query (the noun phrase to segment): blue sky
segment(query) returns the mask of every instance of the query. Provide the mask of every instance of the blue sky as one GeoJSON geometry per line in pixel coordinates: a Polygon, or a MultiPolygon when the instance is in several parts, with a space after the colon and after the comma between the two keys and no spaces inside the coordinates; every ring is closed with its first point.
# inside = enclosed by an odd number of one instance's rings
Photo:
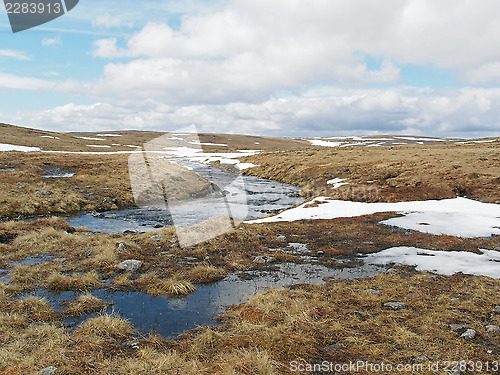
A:
{"type": "Polygon", "coordinates": [[[71,12],[47,24],[15,34],[11,32],[3,5],[0,12],[0,122],[59,131],[133,129],[172,130],[193,124],[201,131],[289,136],[317,136],[397,133],[459,137],[500,136],[500,50],[491,47],[500,45],[499,1],[485,0],[479,3],[467,0],[382,0],[375,2],[368,0],[227,0],[223,1],[105,0],[81,0],[71,12]]]}

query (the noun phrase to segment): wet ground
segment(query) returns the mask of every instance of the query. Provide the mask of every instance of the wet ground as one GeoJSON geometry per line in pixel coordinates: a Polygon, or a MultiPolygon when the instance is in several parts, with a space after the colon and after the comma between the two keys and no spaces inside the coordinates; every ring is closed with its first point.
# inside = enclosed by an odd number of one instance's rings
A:
{"type": "MultiPolygon", "coordinates": [[[[165,337],[172,338],[188,330],[205,325],[217,325],[216,317],[222,314],[227,306],[245,302],[254,294],[262,292],[271,287],[282,287],[301,283],[314,284],[323,283],[327,278],[342,279],[350,279],[373,276],[383,271],[384,267],[372,265],[364,265],[354,268],[332,269],[316,264],[304,264],[284,263],[275,266],[274,269],[234,273],[222,280],[212,284],[198,286],[197,290],[191,294],[182,298],[155,297],[139,292],[121,292],[102,289],[94,291],[93,295],[114,305],[107,312],[113,311],[131,322],[140,334],[157,333],[165,337]]],[[[47,298],[56,310],[62,310],[63,302],[77,298],[80,293],[68,292],[56,294],[45,291],[38,291],[31,294],[47,298]]],[[[72,327],[94,315],[92,314],[76,318],[67,319],[64,323],[72,327]]]]}
{"type": "Polygon", "coordinates": [[[285,208],[302,203],[304,199],[299,196],[300,189],[292,185],[284,184],[269,180],[255,178],[251,176],[239,175],[225,172],[210,165],[182,161],[181,163],[204,177],[209,181],[217,185],[224,193],[225,197],[208,197],[197,199],[179,201],[168,205],[169,211],[155,209],[154,207],[101,213],[85,213],[70,217],[66,219],[69,224],[75,227],[85,227],[94,231],[109,233],[121,233],[128,230],[139,231],[146,231],[171,225],[190,226],[211,218],[223,216],[231,216],[239,220],[246,220],[265,217],[271,213],[277,212],[285,208]]]}

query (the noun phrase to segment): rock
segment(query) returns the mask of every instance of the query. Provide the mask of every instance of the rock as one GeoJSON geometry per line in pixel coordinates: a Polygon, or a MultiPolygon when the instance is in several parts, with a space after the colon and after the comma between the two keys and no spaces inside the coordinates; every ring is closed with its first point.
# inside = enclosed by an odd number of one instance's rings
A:
{"type": "Polygon", "coordinates": [[[39,374],[42,375],[52,375],[58,368],[54,366],[50,366],[50,367],[45,368],[39,371],[39,374]]]}
{"type": "Polygon", "coordinates": [[[325,252],[321,250],[319,251],[317,251],[318,256],[319,255],[321,255],[325,254],[325,252]]]}
{"type": "Polygon", "coordinates": [[[495,306],[495,309],[494,310],[498,313],[500,313],[500,305],[495,306]]]}
{"type": "Polygon", "coordinates": [[[453,331],[458,331],[464,328],[469,328],[470,326],[466,324],[450,324],[450,329],[453,331]]]}
{"type": "Polygon", "coordinates": [[[126,230],[122,233],[125,235],[137,234],[137,231],[133,230],[126,230]]]}
{"type": "Polygon", "coordinates": [[[99,218],[103,218],[104,216],[104,214],[96,211],[92,211],[90,214],[94,217],[99,218]]]}
{"type": "Polygon", "coordinates": [[[122,242],[118,244],[118,249],[123,250],[126,248],[126,245],[122,242]]]}
{"type": "Polygon", "coordinates": [[[19,186],[16,188],[21,190],[26,188],[26,186],[22,185],[20,186],[19,186]]]}
{"type": "Polygon", "coordinates": [[[173,244],[177,242],[176,238],[172,238],[169,240],[171,244],[172,242],[173,244]]]}
{"type": "Polygon", "coordinates": [[[253,262],[261,264],[266,264],[272,262],[274,259],[274,257],[268,256],[258,256],[254,258],[253,262]]]}
{"type": "Polygon", "coordinates": [[[396,274],[400,275],[404,273],[402,270],[395,268],[391,268],[384,272],[391,274],[396,274]]]}
{"type": "Polygon", "coordinates": [[[288,241],[286,236],[282,235],[279,236],[275,239],[280,242],[287,243],[288,241]]]}
{"type": "Polygon", "coordinates": [[[136,260],[130,259],[132,260],[126,260],[118,264],[116,267],[122,270],[130,272],[134,272],[139,269],[142,265],[142,261],[136,260]]]}
{"type": "Polygon", "coordinates": [[[265,241],[266,239],[266,237],[260,234],[258,234],[257,237],[257,239],[261,241],[265,241]]]}
{"type": "Polygon", "coordinates": [[[34,193],[34,194],[38,196],[48,196],[53,194],[53,192],[48,190],[39,190],[34,193]]]}
{"type": "Polygon", "coordinates": [[[139,344],[138,342],[134,340],[129,340],[131,341],[127,341],[123,343],[123,345],[129,347],[133,349],[139,349],[139,344]]]}
{"type": "Polygon", "coordinates": [[[487,325],[486,327],[486,331],[489,333],[496,333],[500,332],[500,327],[496,325],[487,325]]]}
{"type": "Polygon", "coordinates": [[[401,302],[387,302],[383,304],[384,307],[388,307],[393,309],[396,310],[406,309],[408,307],[405,303],[401,302]]]}
{"type": "Polygon", "coordinates": [[[454,298],[450,298],[455,302],[460,302],[460,298],[456,297],[452,297],[454,298]]]}
{"type": "Polygon", "coordinates": [[[335,351],[345,349],[345,345],[344,345],[340,343],[336,343],[328,346],[322,349],[325,351],[335,351]]]}
{"type": "Polygon", "coordinates": [[[53,262],[57,262],[62,263],[66,261],[68,259],[64,258],[55,258],[54,257],[53,262]]]}
{"type": "Polygon", "coordinates": [[[424,362],[429,361],[428,357],[424,356],[426,355],[422,355],[420,356],[419,356],[415,358],[415,362],[424,362]]]}
{"type": "Polygon", "coordinates": [[[170,244],[170,248],[175,249],[176,248],[180,248],[179,244],[175,243],[171,245],[170,244]]]}
{"type": "Polygon", "coordinates": [[[476,331],[472,329],[467,329],[460,337],[464,338],[465,339],[473,339],[476,335],[476,331]]]}
{"type": "Polygon", "coordinates": [[[157,229],[165,227],[163,225],[158,223],[159,224],[155,224],[153,228],[157,229]]]}
{"type": "Polygon", "coordinates": [[[365,291],[365,292],[373,294],[380,295],[381,293],[381,291],[380,290],[372,289],[368,289],[366,290],[365,291]]]}
{"type": "Polygon", "coordinates": [[[154,235],[150,237],[152,238],[151,239],[159,241],[162,241],[166,239],[163,236],[159,235],[154,235]]]}

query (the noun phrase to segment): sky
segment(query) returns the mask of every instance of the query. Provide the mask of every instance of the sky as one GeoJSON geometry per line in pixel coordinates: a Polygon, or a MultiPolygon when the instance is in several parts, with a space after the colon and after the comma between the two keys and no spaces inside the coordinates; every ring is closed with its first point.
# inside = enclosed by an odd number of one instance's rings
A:
{"type": "Polygon", "coordinates": [[[194,124],[200,132],[231,133],[277,136],[330,136],[376,134],[403,134],[448,137],[500,137],[500,2],[495,0],[217,0],[82,0],[73,10],[51,22],[19,33],[12,33],[4,7],[0,4],[0,122],[55,131],[96,131],[128,129],[171,131],[194,124]]]}

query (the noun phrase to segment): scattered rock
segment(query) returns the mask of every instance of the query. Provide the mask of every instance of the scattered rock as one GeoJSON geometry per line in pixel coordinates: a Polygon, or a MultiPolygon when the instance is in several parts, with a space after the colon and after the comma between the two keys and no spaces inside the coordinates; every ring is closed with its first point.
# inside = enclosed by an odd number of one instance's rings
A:
{"type": "Polygon", "coordinates": [[[174,238],[171,238],[169,241],[172,243],[176,243],[178,241],[174,238]]]}
{"type": "Polygon", "coordinates": [[[391,268],[384,272],[392,274],[396,274],[400,275],[404,273],[402,270],[395,268],[391,268]]]}
{"type": "Polygon", "coordinates": [[[415,362],[424,362],[429,361],[429,358],[427,356],[423,355],[422,355],[420,356],[419,356],[415,358],[415,362]]]}
{"type": "Polygon", "coordinates": [[[134,272],[139,269],[142,265],[142,261],[130,259],[131,260],[126,260],[118,264],[116,267],[122,270],[130,272],[134,272]]]}
{"type": "Polygon", "coordinates": [[[466,324],[450,324],[450,329],[453,331],[458,331],[464,328],[469,328],[470,326],[466,324]]]}
{"type": "Polygon", "coordinates": [[[282,235],[279,236],[275,239],[280,242],[287,243],[288,241],[286,236],[282,235]]]}
{"type": "Polygon", "coordinates": [[[153,228],[157,229],[165,227],[163,225],[158,223],[159,224],[155,224],[153,228]]]}
{"type": "Polygon", "coordinates": [[[129,347],[133,349],[139,349],[139,344],[138,342],[134,340],[129,340],[131,341],[127,341],[123,343],[123,345],[129,347]]]}
{"type": "Polygon", "coordinates": [[[118,249],[123,250],[126,248],[126,245],[122,242],[118,244],[118,249]]]}
{"type": "Polygon", "coordinates": [[[274,257],[268,256],[258,256],[254,258],[253,262],[261,264],[266,264],[272,262],[274,259],[274,257]]]}
{"type": "Polygon", "coordinates": [[[151,239],[159,241],[162,241],[166,239],[163,236],[159,235],[154,235],[150,237],[152,238],[151,239]]]}
{"type": "Polygon", "coordinates": [[[176,248],[180,248],[179,244],[175,243],[171,245],[170,248],[174,248],[172,249],[176,248]]]}
{"type": "Polygon", "coordinates": [[[373,294],[380,295],[381,293],[381,291],[380,290],[372,289],[368,289],[366,290],[365,291],[365,292],[373,294]]]}
{"type": "Polygon", "coordinates": [[[405,303],[401,302],[387,302],[383,304],[384,307],[388,307],[393,309],[395,310],[399,310],[408,308],[408,307],[405,303]]]}
{"type": "Polygon", "coordinates": [[[261,241],[265,241],[266,239],[266,237],[260,234],[258,234],[257,237],[257,239],[261,241]]]}
{"type": "Polygon", "coordinates": [[[452,297],[454,298],[450,298],[455,302],[460,302],[460,298],[456,297],[452,297]]]}
{"type": "Polygon", "coordinates": [[[495,306],[494,310],[498,313],[500,313],[500,305],[496,305],[498,306],[495,306]]]}
{"type": "Polygon", "coordinates": [[[134,230],[126,230],[122,233],[126,235],[133,234],[137,234],[138,232],[134,230]]]}
{"type": "Polygon", "coordinates": [[[50,366],[50,367],[45,368],[39,371],[39,374],[42,375],[52,375],[58,368],[54,366],[50,366]]]}
{"type": "Polygon", "coordinates": [[[345,345],[344,345],[340,343],[336,343],[325,347],[325,348],[322,349],[325,351],[335,351],[345,349],[345,345]]]}
{"type": "Polygon", "coordinates": [[[325,252],[321,250],[316,252],[318,253],[316,254],[320,255],[323,255],[325,252]]]}
{"type": "Polygon", "coordinates": [[[473,339],[476,335],[476,331],[472,329],[467,329],[460,337],[464,338],[465,339],[473,339]]]}
{"type": "Polygon", "coordinates": [[[21,190],[26,188],[26,186],[22,185],[20,186],[19,186],[16,188],[21,190]]]}
{"type": "Polygon", "coordinates": [[[38,196],[48,196],[53,194],[53,192],[48,190],[39,190],[34,193],[34,194],[38,196]]]}
{"type": "Polygon", "coordinates": [[[93,210],[90,214],[94,217],[99,218],[104,218],[104,214],[100,212],[94,211],[93,210]]]}
{"type": "Polygon", "coordinates": [[[500,327],[496,325],[487,325],[486,327],[486,331],[489,333],[496,333],[500,332],[500,327]]]}
{"type": "Polygon", "coordinates": [[[66,261],[68,259],[64,258],[55,258],[54,257],[53,262],[57,262],[62,263],[66,261]]]}

